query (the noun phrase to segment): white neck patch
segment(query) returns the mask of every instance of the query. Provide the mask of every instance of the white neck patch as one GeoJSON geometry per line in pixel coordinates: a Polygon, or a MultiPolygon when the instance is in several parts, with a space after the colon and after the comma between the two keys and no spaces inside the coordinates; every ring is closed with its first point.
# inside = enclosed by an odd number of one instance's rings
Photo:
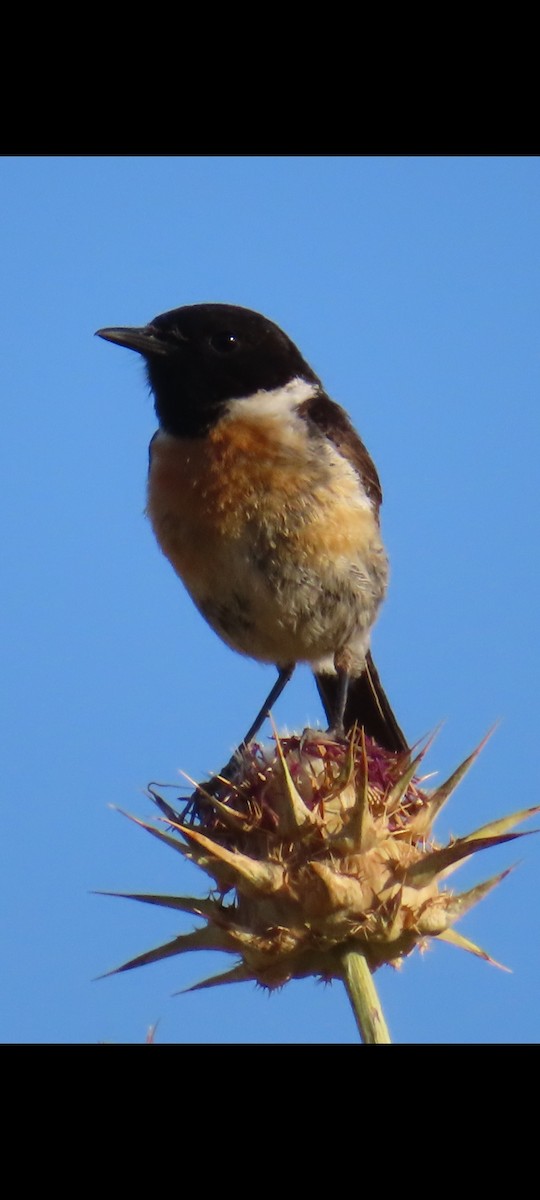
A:
{"type": "Polygon", "coordinates": [[[300,377],[297,377],[284,386],[269,390],[261,390],[246,398],[234,399],[229,402],[226,416],[232,419],[246,417],[250,419],[291,416],[300,404],[317,394],[318,389],[317,385],[300,377]]]}

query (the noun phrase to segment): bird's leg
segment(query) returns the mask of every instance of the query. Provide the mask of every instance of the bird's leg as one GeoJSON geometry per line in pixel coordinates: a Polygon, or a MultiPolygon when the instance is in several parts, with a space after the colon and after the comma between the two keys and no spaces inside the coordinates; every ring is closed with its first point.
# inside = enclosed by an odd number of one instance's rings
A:
{"type": "MultiPolygon", "coordinates": [[[[292,663],[284,667],[278,667],[278,676],[265,701],[244,737],[224,768],[219,772],[219,778],[215,776],[201,786],[201,790],[214,795],[221,785],[223,779],[232,780],[239,763],[242,752],[257,734],[273,706],[292,677],[296,664],[292,663]]],[[[201,793],[198,789],[190,798],[188,802],[188,809],[201,800],[201,793]]]]}
{"type": "Polygon", "coordinates": [[[338,687],[335,710],[333,716],[333,720],[329,732],[335,733],[338,736],[344,736],[344,718],[348,694],[350,677],[350,673],[345,667],[336,667],[338,679],[338,687]]]}
{"type": "Polygon", "coordinates": [[[294,663],[282,668],[278,668],[278,677],[273,686],[265,701],[241,743],[233,758],[253,739],[258,732],[273,706],[290,680],[295,668],[294,663]]]}

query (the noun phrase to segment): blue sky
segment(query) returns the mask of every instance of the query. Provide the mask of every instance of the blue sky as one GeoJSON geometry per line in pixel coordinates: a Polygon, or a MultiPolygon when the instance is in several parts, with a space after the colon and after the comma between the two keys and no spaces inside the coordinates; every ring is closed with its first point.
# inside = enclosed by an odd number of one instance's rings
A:
{"type": "MultiPolygon", "coordinates": [[[[270,996],[249,984],[188,995],[172,994],[226,965],[218,956],[188,956],[97,982],[95,977],[191,925],[188,917],[91,894],[95,889],[206,893],[205,879],[109,807],[152,818],[144,790],[149,780],[180,782],[179,770],[199,778],[222,765],[268,690],[273,671],[232,654],[203,622],[157,547],[144,515],[147,445],[156,425],[140,359],[92,337],[98,326],[143,323],[168,308],[208,300],[258,308],[290,333],[336,400],[347,408],[376,462],[384,489],[383,531],[392,566],[391,589],[372,642],[375,660],[402,725],[413,740],[444,722],[425,768],[448,774],[497,720],[499,728],[435,827],[441,841],[540,800],[538,750],[539,161],[528,157],[175,157],[5,158],[0,161],[3,355],[3,640],[2,955],[5,977],[1,1007],[2,1039],[14,1043],[141,1043],[156,1020],[158,1043],[347,1043],[357,1036],[343,988],[303,981],[270,996]]],[[[514,862],[518,867],[458,928],[513,970],[508,975],[442,943],[376,978],[395,1042],[537,1042],[540,1016],[539,898],[540,839],[532,837],[479,856],[455,878],[465,888],[514,862]]],[[[275,709],[278,728],[297,729],[323,719],[309,672],[301,670],[275,709]]]]}

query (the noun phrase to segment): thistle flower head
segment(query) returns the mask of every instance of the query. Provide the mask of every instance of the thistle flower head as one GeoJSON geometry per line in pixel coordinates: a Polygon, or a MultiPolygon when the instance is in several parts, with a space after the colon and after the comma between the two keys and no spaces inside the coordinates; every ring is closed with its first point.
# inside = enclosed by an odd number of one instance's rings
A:
{"type": "Polygon", "coordinates": [[[124,964],[122,971],[189,950],[213,949],[232,954],[238,960],[233,969],[195,986],[200,987],[251,980],[271,989],[308,974],[324,979],[344,978],[346,956],[359,951],[372,972],[385,963],[396,965],[430,937],[449,941],[492,962],[487,954],[453,929],[454,923],[508,874],[507,870],[460,894],[444,886],[448,875],[467,857],[521,835],[509,831],[518,823],[539,810],[539,806],[493,822],[442,847],[431,834],[435,817],[476,757],[478,749],[438,788],[426,791],[417,775],[425,750],[414,757],[386,752],[357,730],[341,740],[311,729],[300,735],[276,737],[275,746],[250,745],[243,753],[233,785],[224,781],[219,797],[201,791],[182,817],[157,799],[166,816],[165,828],[137,822],[198,867],[214,882],[209,898],[131,894],[131,898],[190,912],[204,919],[204,926],[124,964]]]}

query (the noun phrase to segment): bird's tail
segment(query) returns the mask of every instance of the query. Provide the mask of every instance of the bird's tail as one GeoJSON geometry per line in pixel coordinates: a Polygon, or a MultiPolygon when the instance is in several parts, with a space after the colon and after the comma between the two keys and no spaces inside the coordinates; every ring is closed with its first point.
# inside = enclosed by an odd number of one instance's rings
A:
{"type": "MultiPolygon", "coordinates": [[[[370,652],[367,653],[365,670],[360,677],[350,680],[344,717],[344,725],[346,732],[356,723],[383,748],[397,753],[408,749],[406,739],[395,717],[382,686],[370,652]]],[[[320,696],[328,719],[331,723],[337,706],[339,682],[337,675],[317,674],[315,678],[320,696]]]]}

